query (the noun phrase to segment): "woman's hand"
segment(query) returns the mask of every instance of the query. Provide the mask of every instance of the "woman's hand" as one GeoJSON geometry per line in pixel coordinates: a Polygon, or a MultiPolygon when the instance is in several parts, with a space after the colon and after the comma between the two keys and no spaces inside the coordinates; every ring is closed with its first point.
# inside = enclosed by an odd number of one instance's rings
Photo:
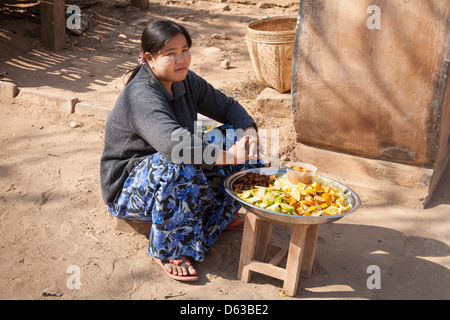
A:
{"type": "Polygon", "coordinates": [[[217,165],[222,165],[241,164],[248,160],[253,159],[258,159],[263,150],[260,147],[259,139],[256,131],[254,127],[250,127],[244,130],[244,136],[238,141],[230,148],[226,151],[223,150],[219,155],[216,162],[217,165]]]}
{"type": "Polygon", "coordinates": [[[258,159],[259,155],[259,153],[262,153],[262,149],[259,143],[259,140],[258,135],[256,129],[252,126],[247,128],[244,131],[244,137],[242,138],[249,137],[248,144],[248,150],[247,150],[250,157],[254,159],[258,159]],[[255,139],[250,139],[253,138],[255,139]]]}

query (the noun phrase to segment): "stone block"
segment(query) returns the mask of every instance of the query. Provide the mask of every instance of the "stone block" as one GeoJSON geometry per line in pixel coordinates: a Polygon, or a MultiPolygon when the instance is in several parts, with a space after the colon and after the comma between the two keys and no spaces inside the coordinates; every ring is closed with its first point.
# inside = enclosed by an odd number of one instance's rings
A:
{"type": "Polygon", "coordinates": [[[300,9],[293,65],[293,104],[297,110],[294,120],[299,142],[374,158],[421,166],[433,166],[437,158],[441,116],[443,111],[442,94],[447,84],[448,64],[445,57],[450,53],[448,20],[446,14],[436,16],[436,12],[450,12],[450,2],[421,0],[405,2],[401,0],[385,1],[381,7],[362,1],[330,0],[303,1],[300,9]]]}
{"type": "Polygon", "coordinates": [[[97,106],[82,102],[79,102],[75,104],[74,111],[76,114],[83,115],[94,116],[96,119],[105,120],[107,119],[109,114],[111,110],[106,108],[97,106]]]}
{"type": "Polygon", "coordinates": [[[69,114],[73,113],[75,104],[78,102],[78,98],[68,97],[65,95],[55,93],[43,92],[39,91],[41,90],[24,88],[25,89],[21,89],[19,95],[17,96],[17,100],[25,104],[38,105],[47,108],[56,110],[60,112],[69,114]]]}
{"type": "Polygon", "coordinates": [[[269,115],[274,118],[288,118],[292,117],[291,98],[291,93],[281,93],[274,89],[270,88],[266,88],[260,93],[256,99],[256,107],[258,111],[269,115]]]}
{"type": "Polygon", "coordinates": [[[12,98],[16,97],[19,92],[19,90],[17,86],[13,83],[4,81],[0,81],[0,96],[9,97],[7,98],[12,98]]]}
{"type": "MultiPolygon", "coordinates": [[[[372,5],[366,1],[326,0],[305,0],[300,7],[293,64],[292,101],[295,111],[294,121],[298,142],[314,146],[370,158],[385,160],[412,166],[411,175],[418,177],[416,185],[414,181],[407,183],[419,193],[429,189],[428,200],[450,158],[450,114],[449,110],[450,92],[449,80],[450,68],[450,32],[447,15],[450,10],[450,2],[419,0],[406,2],[397,0],[383,2],[382,6],[372,5]],[[446,12],[442,15],[436,15],[436,12],[446,12]]],[[[377,171],[377,175],[383,179],[382,171],[377,171]]],[[[373,164],[371,170],[376,169],[376,163],[368,161],[373,164]]],[[[399,165],[398,172],[405,168],[399,165]]]]}

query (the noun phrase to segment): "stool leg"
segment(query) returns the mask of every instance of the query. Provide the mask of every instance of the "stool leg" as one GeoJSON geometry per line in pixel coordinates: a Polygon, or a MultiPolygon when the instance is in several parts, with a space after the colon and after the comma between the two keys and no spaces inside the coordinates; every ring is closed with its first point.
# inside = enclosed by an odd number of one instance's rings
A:
{"type": "Polygon", "coordinates": [[[303,250],[305,244],[306,234],[307,229],[309,225],[297,225],[292,228],[291,238],[290,242],[287,262],[286,267],[286,276],[284,280],[283,290],[286,295],[290,296],[294,296],[297,290],[299,276],[300,272],[303,250]]]}
{"type": "Polygon", "coordinates": [[[257,230],[257,219],[255,215],[251,212],[247,212],[245,217],[245,221],[242,240],[241,248],[241,252],[238,273],[238,278],[245,282],[249,282],[251,275],[251,271],[248,266],[253,258],[255,249],[257,230]]]}
{"type": "Polygon", "coordinates": [[[272,223],[262,220],[258,220],[258,238],[257,245],[256,247],[254,256],[256,260],[259,260],[263,262],[267,262],[267,257],[268,247],[271,239],[272,231],[272,223]]]}
{"type": "Polygon", "coordinates": [[[314,259],[316,247],[318,237],[319,225],[310,225],[307,230],[306,233],[305,246],[302,259],[301,274],[304,277],[310,277],[312,273],[312,270],[314,259]]]}

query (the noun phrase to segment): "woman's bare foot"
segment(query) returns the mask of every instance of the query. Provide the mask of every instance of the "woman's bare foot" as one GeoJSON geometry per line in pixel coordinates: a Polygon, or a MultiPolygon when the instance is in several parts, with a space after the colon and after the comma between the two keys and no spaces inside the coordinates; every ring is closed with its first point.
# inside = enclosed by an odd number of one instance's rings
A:
{"type": "Polygon", "coordinates": [[[174,275],[185,276],[189,276],[189,275],[193,276],[197,275],[197,272],[192,265],[188,257],[182,257],[178,259],[173,259],[168,261],[164,261],[164,268],[170,273],[174,275]]]}

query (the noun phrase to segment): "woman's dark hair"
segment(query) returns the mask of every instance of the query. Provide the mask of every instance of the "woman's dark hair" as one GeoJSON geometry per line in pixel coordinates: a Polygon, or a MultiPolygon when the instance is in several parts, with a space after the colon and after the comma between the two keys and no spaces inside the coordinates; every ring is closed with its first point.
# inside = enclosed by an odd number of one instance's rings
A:
{"type": "MultiPolygon", "coordinates": [[[[166,43],[175,36],[180,33],[184,35],[186,39],[189,49],[192,44],[192,40],[187,30],[182,26],[172,21],[164,19],[158,19],[148,24],[145,28],[142,34],[141,39],[141,45],[143,53],[148,52],[153,56],[157,55],[166,43]]],[[[131,74],[127,81],[126,85],[133,79],[142,66],[140,63],[138,66],[128,72],[129,74],[131,71],[131,74]]]]}

